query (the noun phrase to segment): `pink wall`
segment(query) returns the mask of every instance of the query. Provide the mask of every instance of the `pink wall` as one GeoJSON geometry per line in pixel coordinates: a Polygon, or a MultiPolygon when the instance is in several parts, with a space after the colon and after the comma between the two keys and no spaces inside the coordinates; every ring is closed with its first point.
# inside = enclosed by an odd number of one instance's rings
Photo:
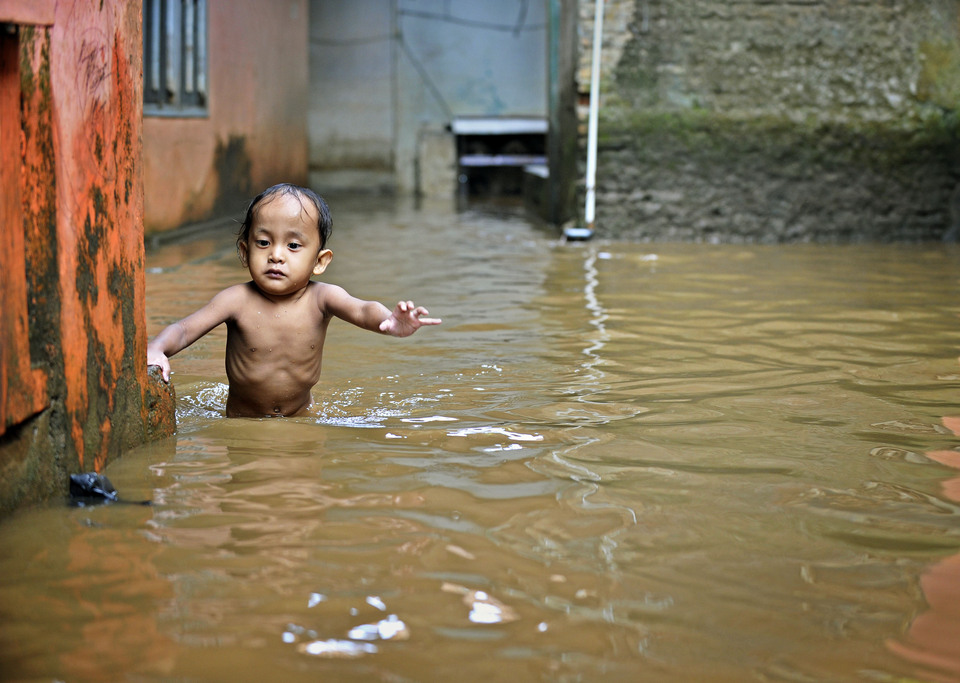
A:
{"type": "Polygon", "coordinates": [[[145,230],[150,233],[223,216],[236,216],[245,206],[245,202],[268,185],[282,181],[305,183],[307,178],[308,26],[308,0],[208,0],[209,50],[209,118],[176,118],[145,116],[143,126],[145,197],[145,230]]]}

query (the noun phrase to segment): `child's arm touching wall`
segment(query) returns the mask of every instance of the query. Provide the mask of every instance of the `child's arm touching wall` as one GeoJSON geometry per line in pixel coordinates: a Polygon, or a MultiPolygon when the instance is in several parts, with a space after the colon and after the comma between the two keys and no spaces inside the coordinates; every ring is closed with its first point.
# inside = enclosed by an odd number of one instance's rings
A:
{"type": "Polygon", "coordinates": [[[246,285],[238,285],[224,290],[215,296],[207,305],[183,319],[170,325],[163,330],[147,345],[147,366],[155,365],[160,367],[164,381],[169,382],[170,372],[169,358],[190,345],[232,316],[242,297],[242,289],[246,285]]]}

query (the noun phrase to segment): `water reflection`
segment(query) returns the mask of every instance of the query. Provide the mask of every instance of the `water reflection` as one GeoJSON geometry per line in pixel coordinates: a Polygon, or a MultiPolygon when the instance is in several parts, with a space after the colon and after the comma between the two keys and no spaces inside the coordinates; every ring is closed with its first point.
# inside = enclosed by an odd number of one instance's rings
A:
{"type": "MultiPolygon", "coordinates": [[[[909,629],[902,640],[891,640],[888,644],[892,651],[920,666],[918,674],[931,681],[960,681],[960,554],[954,554],[942,560],[922,572],[919,583],[928,607],[910,623],[909,629]]],[[[930,459],[945,466],[960,470],[960,449],[930,451],[924,454],[930,459]]],[[[942,496],[948,501],[960,504],[960,476],[944,481],[941,485],[942,496]]],[[[942,425],[954,435],[960,437],[960,417],[949,416],[942,419],[942,425]]],[[[960,514],[960,506],[953,506],[952,515],[960,514]]]]}
{"type": "MultiPolygon", "coordinates": [[[[135,505],[69,507],[65,503],[32,512],[26,518],[16,517],[1,526],[4,549],[0,556],[3,569],[0,584],[0,678],[7,680],[50,680],[57,672],[76,681],[102,680],[118,670],[132,676],[163,676],[172,669],[176,656],[176,643],[159,616],[174,599],[171,583],[155,564],[160,548],[141,545],[131,546],[128,540],[149,522],[152,508],[135,505]],[[112,510],[123,508],[122,520],[112,510]]],[[[149,498],[149,491],[130,487],[127,492],[136,497],[149,498]]]]}

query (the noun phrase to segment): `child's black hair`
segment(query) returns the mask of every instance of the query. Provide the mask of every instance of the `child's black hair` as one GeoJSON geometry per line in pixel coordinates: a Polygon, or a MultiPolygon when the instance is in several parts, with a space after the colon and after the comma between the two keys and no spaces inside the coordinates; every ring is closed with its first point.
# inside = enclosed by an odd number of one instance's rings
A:
{"type": "Polygon", "coordinates": [[[296,197],[302,206],[305,200],[313,204],[318,214],[317,227],[320,238],[320,248],[324,249],[329,238],[332,233],[333,223],[329,208],[324,199],[311,189],[302,187],[288,183],[281,183],[268,188],[255,197],[249,204],[238,234],[237,241],[238,253],[242,255],[240,245],[247,242],[255,211],[263,203],[271,200],[278,196],[289,195],[296,197]]]}

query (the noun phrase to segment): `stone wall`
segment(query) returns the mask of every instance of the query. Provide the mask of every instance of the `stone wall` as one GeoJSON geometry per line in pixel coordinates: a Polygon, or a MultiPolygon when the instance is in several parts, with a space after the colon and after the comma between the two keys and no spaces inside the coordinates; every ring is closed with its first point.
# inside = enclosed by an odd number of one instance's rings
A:
{"type": "MultiPolygon", "coordinates": [[[[648,240],[677,239],[700,241],[917,241],[955,237],[957,231],[957,104],[960,100],[960,3],[956,0],[620,0],[606,3],[597,197],[597,233],[648,240]]],[[[581,46],[580,91],[587,92],[594,4],[581,2],[581,46]]]]}

